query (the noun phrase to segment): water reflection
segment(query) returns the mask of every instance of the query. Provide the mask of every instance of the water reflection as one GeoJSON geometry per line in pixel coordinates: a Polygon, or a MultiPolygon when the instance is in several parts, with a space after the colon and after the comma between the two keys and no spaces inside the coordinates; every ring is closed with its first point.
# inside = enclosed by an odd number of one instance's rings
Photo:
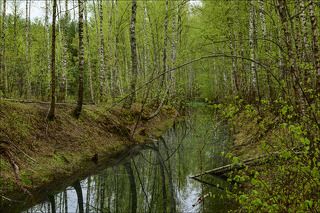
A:
{"type": "Polygon", "coordinates": [[[213,119],[213,114],[206,108],[202,108],[190,113],[190,117],[183,122],[180,122],[171,129],[157,141],[151,144],[144,145],[138,155],[129,158],[121,165],[106,169],[97,175],[91,176],[84,180],[78,181],[58,194],[48,196],[48,201],[37,205],[25,212],[31,213],[38,212],[70,212],[74,213],[91,212],[113,212],[117,213],[126,212],[165,212],[227,212],[230,203],[225,197],[224,191],[220,189],[227,186],[224,181],[214,177],[206,177],[203,182],[219,184],[220,187],[213,187],[209,184],[203,184],[188,177],[200,172],[226,163],[219,153],[227,151],[229,142],[229,136],[226,126],[217,120],[213,119]]]}

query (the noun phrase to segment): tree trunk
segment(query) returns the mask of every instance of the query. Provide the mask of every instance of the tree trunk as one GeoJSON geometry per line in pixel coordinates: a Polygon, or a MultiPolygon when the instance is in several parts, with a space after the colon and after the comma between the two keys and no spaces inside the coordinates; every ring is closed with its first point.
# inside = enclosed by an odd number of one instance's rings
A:
{"type": "Polygon", "coordinates": [[[92,77],[92,72],[90,52],[91,48],[90,43],[89,33],[88,18],[87,7],[87,3],[85,3],[85,23],[86,35],[86,39],[88,51],[87,55],[88,61],[88,65],[89,83],[90,95],[91,103],[95,103],[94,100],[94,93],[92,77]]]}
{"type": "Polygon", "coordinates": [[[316,91],[319,96],[320,92],[320,56],[318,38],[319,40],[319,35],[317,22],[317,18],[315,15],[315,10],[314,12],[315,5],[314,0],[309,0],[309,10],[311,26],[312,36],[312,49],[314,62],[314,66],[316,70],[316,91]]]}
{"type": "Polygon", "coordinates": [[[61,102],[65,102],[67,93],[66,89],[67,75],[68,58],[67,45],[67,34],[69,17],[68,4],[68,0],[65,0],[65,16],[63,21],[62,38],[63,51],[62,56],[62,69],[60,87],[60,96],[58,101],[61,102]]]}
{"type": "MultiPolygon", "coordinates": [[[[17,40],[18,32],[17,28],[18,22],[18,9],[17,0],[14,0],[14,24],[13,29],[14,27],[13,31],[14,35],[12,36],[14,36],[13,41],[14,39],[14,49],[17,50],[18,46],[17,42],[19,41],[17,40]]],[[[17,64],[15,63],[13,68],[15,73],[17,72],[17,64]]],[[[15,55],[15,59],[16,61],[18,57],[18,55],[19,54],[15,55]]],[[[41,95],[44,96],[44,92],[42,92],[41,95]]],[[[10,94],[12,91],[13,90],[10,90],[10,94]]],[[[44,78],[43,81],[41,82],[44,82],[44,78]]]]}
{"type": "Polygon", "coordinates": [[[67,213],[68,211],[68,202],[67,191],[65,188],[65,191],[63,193],[64,197],[63,195],[64,199],[64,212],[67,213]]]}
{"type": "Polygon", "coordinates": [[[1,69],[0,76],[0,90],[3,94],[0,93],[0,97],[2,94],[5,98],[6,97],[7,89],[7,82],[6,63],[6,57],[5,59],[6,52],[5,54],[6,46],[5,42],[6,38],[6,0],[3,0],[2,22],[1,31],[2,31],[1,36],[1,46],[0,69],[1,69]]]}
{"type": "Polygon", "coordinates": [[[31,56],[30,52],[31,48],[30,31],[30,18],[31,4],[31,0],[26,0],[26,21],[25,25],[26,35],[26,57],[25,55],[26,61],[26,72],[25,79],[26,77],[25,85],[25,89],[24,87],[25,93],[25,97],[29,97],[31,93],[31,56]]]}
{"type": "Polygon", "coordinates": [[[91,178],[93,177],[90,177],[92,176],[88,177],[87,181],[87,185],[86,200],[86,205],[85,212],[88,213],[90,212],[90,208],[91,194],[91,178]]]}
{"type": "Polygon", "coordinates": [[[111,9],[109,13],[108,26],[107,40],[107,44],[108,50],[106,54],[107,58],[106,57],[107,65],[107,86],[110,92],[110,94],[113,100],[115,99],[116,95],[114,92],[114,84],[113,80],[114,76],[113,77],[114,71],[114,66],[112,56],[113,56],[112,49],[112,31],[113,25],[112,27],[114,8],[114,1],[111,1],[111,9]]]}
{"type": "MultiPolygon", "coordinates": [[[[78,205],[79,213],[84,213],[84,208],[83,195],[81,185],[79,181],[76,181],[73,185],[73,186],[75,190],[77,195],[78,205]]],[[[80,1],[82,0],[78,0],[80,1]]]]}
{"type": "Polygon", "coordinates": [[[55,101],[56,95],[56,83],[55,64],[55,58],[56,40],[56,16],[57,0],[53,0],[53,7],[52,26],[52,35],[51,54],[51,103],[48,115],[47,114],[47,119],[49,120],[53,120],[55,116],[55,105],[56,99],[55,101]]]}
{"type": "Polygon", "coordinates": [[[74,114],[76,118],[79,118],[80,115],[82,110],[83,101],[84,85],[83,87],[84,68],[84,53],[83,34],[83,21],[84,21],[83,17],[84,9],[84,5],[83,0],[78,0],[79,16],[79,30],[78,28],[79,34],[79,78],[78,83],[79,85],[78,90],[78,94],[77,105],[75,109],[74,114]]]}
{"type": "Polygon", "coordinates": [[[131,65],[132,65],[131,69],[132,77],[131,75],[130,90],[130,95],[126,101],[126,102],[124,106],[126,108],[130,108],[133,102],[135,102],[136,98],[136,91],[135,93],[136,87],[137,78],[138,72],[137,74],[138,68],[137,54],[136,45],[136,36],[135,32],[136,22],[136,16],[137,4],[136,0],[132,0],[132,6],[130,28],[130,36],[131,56],[131,65]]]}
{"type": "Polygon", "coordinates": [[[254,62],[256,59],[256,32],[255,13],[255,9],[253,3],[253,1],[251,0],[249,3],[250,10],[249,13],[249,36],[250,56],[251,61],[252,59],[251,66],[251,80],[250,97],[250,101],[254,101],[258,94],[259,97],[257,71],[256,63],[254,62]]]}
{"type": "Polygon", "coordinates": [[[131,207],[131,213],[136,213],[137,211],[137,195],[136,184],[134,174],[131,165],[131,163],[129,162],[124,165],[128,175],[130,184],[130,193],[131,201],[130,199],[131,207]]]}
{"type": "MultiPolygon", "coordinates": [[[[119,78],[118,59],[118,54],[119,44],[118,31],[119,29],[117,21],[118,5],[116,0],[113,4],[112,2],[114,14],[115,30],[116,31],[114,34],[114,60],[112,68],[111,66],[112,74],[111,88],[113,100],[117,97],[119,96],[120,91],[118,83],[119,82],[119,78]]],[[[112,27],[112,23],[110,20],[111,25],[110,28],[112,27]]],[[[111,32],[110,35],[111,37],[111,32]]]]}
{"type": "Polygon", "coordinates": [[[295,98],[296,105],[299,109],[297,110],[303,110],[302,96],[301,93],[302,91],[298,88],[300,83],[299,84],[299,79],[297,78],[298,74],[296,68],[296,58],[293,49],[293,44],[289,29],[287,6],[287,4],[286,0],[278,0],[277,8],[278,10],[282,25],[282,29],[285,37],[285,44],[287,49],[288,57],[285,61],[285,69],[286,75],[290,74],[291,79],[287,81],[288,87],[288,89],[293,88],[293,90],[295,98]]]}
{"type": "MultiPolygon", "coordinates": [[[[260,17],[262,32],[263,40],[265,43],[267,38],[268,40],[267,30],[265,14],[265,9],[264,4],[265,4],[263,0],[259,0],[259,4],[260,14],[259,12],[260,17]]],[[[270,71],[267,71],[267,77],[268,91],[268,95],[271,101],[273,101],[273,89],[271,83],[272,83],[271,80],[270,71]]],[[[270,53],[270,45],[268,44],[264,44],[264,49],[268,55],[269,51],[270,53]]]]}
{"type": "MultiPolygon", "coordinates": [[[[176,63],[177,53],[177,39],[178,35],[177,30],[177,16],[176,12],[178,9],[176,4],[175,1],[172,1],[173,7],[174,12],[172,18],[172,44],[171,49],[172,47],[171,58],[171,67],[175,67],[176,63]]],[[[175,72],[173,72],[172,71],[170,80],[171,82],[171,92],[174,96],[175,95],[176,87],[176,83],[175,72]]]]}
{"type": "Polygon", "coordinates": [[[50,203],[51,209],[51,213],[56,213],[56,204],[54,195],[49,195],[48,198],[50,203]]]}
{"type": "MultiPolygon", "coordinates": [[[[45,3],[45,23],[46,39],[46,43],[47,41],[46,47],[47,53],[46,51],[47,59],[47,76],[50,72],[51,68],[51,64],[50,49],[50,38],[49,21],[49,0],[46,0],[45,3]]],[[[48,84],[48,89],[46,90],[50,90],[50,84],[48,84]]],[[[47,99],[49,98],[48,96],[47,99]]]]}
{"type": "Polygon", "coordinates": [[[303,37],[302,48],[301,46],[302,54],[302,58],[304,61],[307,57],[307,52],[306,52],[309,48],[309,46],[307,38],[306,25],[307,27],[306,21],[305,4],[305,0],[297,0],[299,1],[300,9],[300,13],[299,18],[300,16],[301,29],[301,33],[303,37]]]}
{"type": "MultiPolygon", "coordinates": [[[[232,58],[232,89],[234,94],[237,95],[239,94],[239,84],[238,77],[237,62],[237,58],[233,57],[232,58]]],[[[237,53],[235,39],[233,24],[233,20],[229,20],[228,26],[229,30],[229,36],[231,55],[235,56],[237,53]]]]}
{"type": "MultiPolygon", "coordinates": [[[[166,0],[165,5],[165,10],[164,27],[164,38],[163,55],[162,61],[163,65],[163,72],[166,72],[168,70],[167,63],[167,52],[168,34],[168,28],[169,16],[168,12],[169,8],[168,7],[169,2],[170,1],[166,0]]],[[[166,79],[167,74],[165,74],[162,76],[161,85],[160,84],[162,90],[165,85],[166,85],[167,77],[166,79]]]]}
{"type": "Polygon", "coordinates": [[[246,63],[244,59],[245,55],[245,51],[243,39],[243,33],[240,31],[238,36],[239,40],[239,54],[242,59],[241,60],[241,75],[240,80],[241,80],[239,84],[240,84],[241,92],[242,95],[244,95],[248,93],[248,83],[249,85],[246,68],[246,63]]]}
{"type": "Polygon", "coordinates": [[[100,101],[101,103],[104,99],[106,95],[105,93],[106,93],[104,84],[105,82],[105,69],[106,71],[105,64],[105,54],[104,43],[103,24],[103,15],[102,0],[100,0],[99,5],[99,11],[100,27],[99,31],[100,43],[99,51],[100,61],[100,65],[99,76],[100,80],[99,85],[100,101]]]}

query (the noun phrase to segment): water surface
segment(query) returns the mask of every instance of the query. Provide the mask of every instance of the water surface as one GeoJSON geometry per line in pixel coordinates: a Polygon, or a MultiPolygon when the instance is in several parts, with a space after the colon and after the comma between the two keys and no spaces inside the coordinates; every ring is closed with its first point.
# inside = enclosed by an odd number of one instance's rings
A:
{"type": "Polygon", "coordinates": [[[219,188],[193,180],[190,176],[212,168],[228,163],[220,154],[227,151],[230,140],[228,129],[225,123],[220,121],[213,111],[203,106],[195,108],[190,108],[185,119],[179,122],[158,140],[138,148],[138,153],[128,156],[117,165],[102,171],[97,174],[75,182],[74,184],[53,195],[49,195],[47,200],[25,211],[29,213],[42,212],[69,212],[73,213],[80,212],[116,212],[181,212],[185,213],[192,212],[227,212],[232,205],[221,188],[228,187],[224,180],[208,175],[202,178],[204,182],[212,183],[221,186],[219,188]],[[202,202],[197,201],[205,196],[202,202]]]}

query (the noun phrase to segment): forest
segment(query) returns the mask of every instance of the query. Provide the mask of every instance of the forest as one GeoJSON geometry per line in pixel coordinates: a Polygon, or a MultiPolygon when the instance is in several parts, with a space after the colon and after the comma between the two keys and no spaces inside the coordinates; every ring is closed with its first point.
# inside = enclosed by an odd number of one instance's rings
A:
{"type": "Polygon", "coordinates": [[[0,0],[0,213],[32,212],[87,212],[210,212],[320,212],[320,46],[319,37],[320,2],[315,0],[24,0],[0,0]]]}

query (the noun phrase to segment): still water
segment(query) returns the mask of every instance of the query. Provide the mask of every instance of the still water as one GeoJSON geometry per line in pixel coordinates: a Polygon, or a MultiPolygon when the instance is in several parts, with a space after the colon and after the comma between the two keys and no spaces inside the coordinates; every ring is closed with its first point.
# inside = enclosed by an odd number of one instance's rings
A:
{"type": "Polygon", "coordinates": [[[47,200],[25,211],[29,213],[48,212],[74,213],[79,212],[113,212],[117,213],[128,212],[181,212],[185,213],[202,212],[226,212],[232,207],[232,202],[227,199],[224,191],[220,189],[228,186],[224,180],[208,175],[202,178],[204,182],[219,184],[219,188],[193,180],[190,176],[227,163],[226,159],[222,158],[220,153],[228,151],[230,140],[228,129],[225,123],[220,121],[212,110],[204,106],[189,108],[185,119],[177,123],[160,138],[152,143],[139,147],[139,151],[133,155],[129,155],[117,165],[103,170],[96,175],[78,181],[61,191],[53,195],[49,195],[47,200]]]}

